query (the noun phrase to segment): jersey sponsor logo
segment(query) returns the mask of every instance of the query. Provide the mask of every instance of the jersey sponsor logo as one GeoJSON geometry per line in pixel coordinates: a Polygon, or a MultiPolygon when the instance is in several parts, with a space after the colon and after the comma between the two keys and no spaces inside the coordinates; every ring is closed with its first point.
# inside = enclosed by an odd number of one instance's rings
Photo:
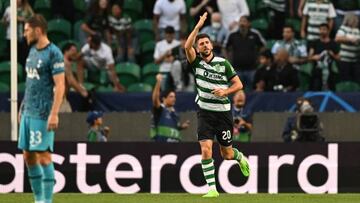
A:
{"type": "Polygon", "coordinates": [[[64,62],[59,62],[55,63],[53,67],[55,68],[53,69],[63,68],[64,66],[64,62]]]}
{"type": "Polygon", "coordinates": [[[40,77],[36,68],[34,68],[26,67],[27,77],[31,79],[35,79],[40,80],[40,77]]]}
{"type": "Polygon", "coordinates": [[[223,79],[223,76],[219,74],[211,73],[207,71],[204,71],[204,77],[211,79],[219,80],[223,79]]]}

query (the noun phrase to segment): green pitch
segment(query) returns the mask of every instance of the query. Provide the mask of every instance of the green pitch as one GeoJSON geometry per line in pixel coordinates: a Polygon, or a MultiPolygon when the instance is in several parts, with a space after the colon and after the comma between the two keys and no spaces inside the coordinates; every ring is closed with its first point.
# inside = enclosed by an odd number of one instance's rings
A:
{"type": "MultiPolygon", "coordinates": [[[[315,195],[301,194],[255,194],[251,195],[247,194],[232,195],[228,194],[220,194],[220,197],[213,199],[205,199],[200,196],[202,195],[196,195],[181,193],[165,193],[158,195],[144,193],[129,195],[121,195],[112,193],[91,195],[68,193],[55,194],[54,203],[188,203],[212,203],[210,202],[219,203],[292,203],[356,203],[360,202],[360,194],[315,195]]],[[[33,202],[31,193],[19,194],[15,194],[0,194],[0,203],[29,203],[33,202]]]]}

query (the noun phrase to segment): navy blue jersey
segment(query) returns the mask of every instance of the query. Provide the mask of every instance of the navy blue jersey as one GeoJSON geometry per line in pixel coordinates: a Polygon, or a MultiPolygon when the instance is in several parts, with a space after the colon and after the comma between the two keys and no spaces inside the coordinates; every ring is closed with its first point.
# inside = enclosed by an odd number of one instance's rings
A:
{"type": "Polygon", "coordinates": [[[64,73],[64,59],[62,54],[59,48],[52,43],[51,43],[42,49],[38,49],[34,46],[31,47],[28,57],[26,61],[26,71],[27,75],[26,82],[26,86],[23,104],[23,113],[31,117],[43,119],[47,119],[50,113],[52,107],[53,101],[54,89],[54,83],[53,76],[60,73],[64,73]]]}

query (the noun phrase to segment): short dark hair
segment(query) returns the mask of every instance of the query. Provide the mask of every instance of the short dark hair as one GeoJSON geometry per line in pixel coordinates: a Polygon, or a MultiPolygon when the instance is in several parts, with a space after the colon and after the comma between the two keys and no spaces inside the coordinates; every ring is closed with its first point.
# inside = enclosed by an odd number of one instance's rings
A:
{"type": "Polygon", "coordinates": [[[174,34],[175,32],[175,31],[174,27],[170,26],[167,26],[164,31],[165,31],[166,34],[174,34]]]}
{"type": "Polygon", "coordinates": [[[268,49],[263,50],[265,51],[260,52],[260,56],[262,56],[266,58],[272,60],[270,61],[274,61],[274,58],[272,52],[268,49]]]}
{"type": "Polygon", "coordinates": [[[99,34],[95,34],[90,36],[91,37],[91,41],[90,39],[91,43],[93,43],[95,45],[100,45],[101,43],[101,36],[99,34]]]}
{"type": "Polygon", "coordinates": [[[249,17],[250,16],[244,15],[240,17],[240,19],[243,18],[247,20],[247,21],[251,23],[249,17]]]}
{"type": "Polygon", "coordinates": [[[166,90],[162,92],[161,93],[161,98],[165,98],[169,96],[169,94],[173,92],[174,93],[175,93],[174,89],[170,89],[166,90]]]}
{"type": "Polygon", "coordinates": [[[291,25],[285,25],[283,28],[283,29],[288,28],[292,30],[292,32],[295,32],[295,30],[293,26],[291,25]]]}
{"type": "Polygon", "coordinates": [[[75,43],[71,42],[69,42],[65,44],[62,49],[62,53],[64,53],[70,49],[70,48],[74,46],[77,47],[75,43]]]}
{"type": "Polygon", "coordinates": [[[206,38],[208,38],[211,42],[210,37],[209,35],[205,33],[200,33],[202,34],[198,34],[195,39],[195,43],[197,43],[199,39],[206,38]]]}
{"type": "Polygon", "coordinates": [[[44,32],[42,33],[47,33],[47,22],[45,18],[40,14],[34,14],[31,18],[26,21],[27,25],[28,23],[30,27],[34,28],[38,27],[44,32]]]}
{"type": "Polygon", "coordinates": [[[326,23],[322,23],[322,25],[321,23],[319,27],[327,27],[325,28],[330,29],[328,24],[326,23]]]}

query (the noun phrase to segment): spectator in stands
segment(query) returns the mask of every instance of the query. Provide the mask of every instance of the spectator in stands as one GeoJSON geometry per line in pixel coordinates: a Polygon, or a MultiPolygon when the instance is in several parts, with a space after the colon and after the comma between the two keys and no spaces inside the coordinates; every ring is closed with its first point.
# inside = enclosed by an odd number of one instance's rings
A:
{"type": "Polygon", "coordinates": [[[250,28],[251,24],[247,16],[241,16],[239,23],[239,30],[230,34],[225,42],[225,48],[224,55],[230,60],[244,85],[247,91],[252,90],[252,83],[256,68],[258,54],[260,50],[264,49],[266,43],[264,39],[258,31],[250,28]]]}
{"type": "Polygon", "coordinates": [[[309,60],[313,62],[313,66],[311,76],[310,87],[309,89],[313,91],[329,90],[335,91],[335,79],[334,72],[332,69],[332,63],[335,63],[335,60],[340,60],[339,52],[339,48],[335,41],[330,38],[330,32],[328,24],[320,24],[320,39],[315,41],[310,48],[309,55],[309,60]]]}
{"type": "Polygon", "coordinates": [[[275,54],[280,49],[286,49],[289,54],[289,62],[294,65],[298,65],[307,62],[307,49],[305,44],[295,39],[295,32],[293,27],[288,25],[285,25],[283,29],[283,40],[280,40],[276,41],[272,48],[272,53],[275,54]]]}
{"type": "Polygon", "coordinates": [[[292,17],[294,16],[293,7],[293,0],[287,0],[289,1],[281,0],[264,0],[264,2],[267,6],[268,9],[269,7],[268,14],[270,18],[269,21],[269,26],[267,32],[269,38],[274,39],[281,39],[282,37],[282,31],[284,27],[285,23],[286,15],[286,7],[287,9],[288,7],[290,16],[292,17]]]}
{"type": "Polygon", "coordinates": [[[77,73],[78,79],[81,84],[85,80],[83,79],[84,75],[84,68],[95,71],[98,70],[100,71],[105,70],[107,71],[111,82],[113,82],[114,90],[118,92],[123,92],[125,91],[124,87],[120,84],[119,79],[115,71],[114,59],[112,53],[111,49],[108,45],[101,41],[101,37],[98,35],[93,35],[88,38],[88,43],[82,47],[81,51],[82,57],[83,63],[84,61],[84,66],[78,66],[77,73]]]}
{"type": "Polygon", "coordinates": [[[227,36],[227,32],[225,28],[222,26],[221,21],[221,14],[217,12],[216,12],[211,15],[211,25],[205,27],[199,32],[201,33],[205,33],[209,35],[211,41],[212,41],[215,55],[220,56],[222,55],[222,46],[227,36]]]}
{"type": "Polygon", "coordinates": [[[88,113],[86,121],[89,125],[89,130],[87,134],[87,140],[90,142],[107,142],[109,137],[110,129],[108,126],[102,126],[103,124],[103,113],[101,112],[96,111],[92,111],[88,113]]]}
{"type": "Polygon", "coordinates": [[[298,77],[298,73],[297,71],[289,61],[289,55],[286,49],[279,49],[277,53],[275,55],[275,60],[271,70],[265,77],[265,83],[266,85],[265,90],[268,91],[275,91],[286,92],[295,91],[297,88],[299,84],[298,77]]]}
{"type": "Polygon", "coordinates": [[[62,50],[64,57],[65,76],[66,82],[66,87],[63,101],[61,106],[59,112],[64,113],[71,113],[72,109],[66,97],[70,90],[70,88],[72,88],[77,92],[88,101],[89,95],[88,91],[78,82],[73,73],[72,66],[73,63],[77,63],[77,65],[82,65],[82,64],[79,60],[80,53],[79,53],[75,44],[73,43],[67,43],[63,48],[62,50]]]}
{"type": "Polygon", "coordinates": [[[181,91],[183,87],[183,82],[181,77],[182,73],[182,68],[181,63],[176,57],[179,53],[180,43],[181,42],[175,39],[175,31],[173,27],[169,26],[165,28],[165,39],[162,40],[156,43],[154,54],[155,63],[161,65],[159,70],[163,75],[164,79],[161,85],[162,90],[173,89],[174,85],[176,90],[177,91],[181,91]]]}
{"type": "Polygon", "coordinates": [[[333,5],[330,1],[326,0],[313,0],[311,1],[306,1],[304,6],[302,19],[301,30],[301,36],[302,38],[306,38],[308,40],[308,44],[310,44],[315,40],[319,39],[319,25],[325,23],[329,24],[330,33],[332,29],[334,21],[333,19],[336,17],[336,13],[333,5]]]}
{"type": "MultiPolygon", "coordinates": [[[[206,12],[210,15],[211,15],[216,12],[218,12],[218,8],[217,4],[215,0],[194,0],[192,3],[190,10],[190,15],[193,19],[197,20],[202,14],[206,12]]],[[[209,19],[208,17],[204,23],[204,27],[212,25],[211,24],[210,17],[209,19]]]]}
{"type": "Polygon", "coordinates": [[[154,141],[161,142],[177,142],[181,141],[180,131],[189,127],[190,121],[188,120],[183,123],[180,123],[180,119],[174,107],[176,100],[176,93],[171,90],[164,91],[162,95],[160,95],[160,85],[163,78],[161,74],[156,75],[156,83],[152,95],[153,108],[152,111],[152,122],[151,127],[150,136],[154,141]]]}
{"type": "Polygon", "coordinates": [[[155,30],[156,40],[158,41],[163,39],[165,34],[165,28],[169,26],[171,26],[176,30],[175,35],[176,39],[180,39],[180,32],[185,33],[187,27],[186,24],[186,10],[185,1],[183,0],[157,0],[154,7],[153,12],[154,32],[155,30]]]}
{"type": "MultiPolygon", "coordinates": [[[[27,57],[29,48],[23,35],[24,31],[24,27],[25,21],[34,15],[34,13],[28,1],[29,0],[17,0],[17,36],[18,44],[17,42],[18,57],[18,61],[23,67],[25,66],[26,58],[27,57]]],[[[10,10],[10,6],[5,9],[5,11],[1,21],[7,27],[6,36],[7,44],[7,48],[6,52],[9,53],[8,58],[10,61],[10,21],[11,15],[10,10]]]]}
{"type": "Polygon", "coordinates": [[[284,142],[322,142],[326,139],[322,136],[323,125],[318,116],[314,113],[314,109],[312,105],[310,100],[302,97],[298,97],[296,101],[296,112],[295,116],[291,116],[287,119],[282,135],[284,142]]]}
{"type": "Polygon", "coordinates": [[[132,30],[133,32],[131,18],[126,16],[122,16],[122,9],[119,3],[114,3],[112,6],[112,11],[111,15],[109,15],[108,19],[110,28],[110,32],[112,35],[110,44],[115,48],[116,57],[115,57],[117,62],[121,62],[128,61],[135,62],[134,49],[133,47],[132,30]]]}
{"type": "Polygon", "coordinates": [[[248,108],[247,110],[245,107],[246,99],[245,93],[241,90],[236,93],[233,98],[233,102],[232,113],[234,121],[233,136],[233,140],[236,141],[249,142],[250,140],[251,135],[251,131],[253,127],[252,122],[252,115],[248,108]]]}
{"type": "Polygon", "coordinates": [[[94,0],[85,18],[85,22],[81,25],[82,30],[88,35],[86,36],[95,35],[99,35],[103,38],[102,39],[108,41],[106,42],[110,42],[111,36],[109,31],[108,14],[108,0],[94,0]]]}
{"type": "Polygon", "coordinates": [[[354,81],[360,84],[360,59],[359,61],[360,53],[360,36],[359,23],[359,19],[355,14],[350,13],[345,16],[343,23],[336,35],[335,41],[340,43],[340,55],[339,70],[340,80],[345,81],[354,81]]]}
{"type": "Polygon", "coordinates": [[[359,16],[360,12],[360,1],[348,0],[331,0],[336,10],[336,14],[337,14],[336,18],[334,20],[334,28],[333,30],[337,31],[340,27],[343,21],[346,14],[349,13],[353,12],[357,15],[359,16]]]}
{"type": "Polygon", "coordinates": [[[273,66],[274,59],[273,55],[270,50],[266,49],[260,53],[259,60],[260,66],[261,67],[256,70],[254,78],[253,87],[256,92],[261,92],[265,91],[266,85],[267,87],[266,81],[267,83],[266,77],[269,73],[271,70],[272,64],[273,66]]]}
{"type": "Polygon", "coordinates": [[[222,17],[222,24],[225,28],[229,32],[235,31],[239,26],[239,22],[241,17],[246,16],[250,16],[250,14],[248,6],[246,0],[227,0],[225,1],[221,0],[217,0],[218,7],[222,17]]]}

